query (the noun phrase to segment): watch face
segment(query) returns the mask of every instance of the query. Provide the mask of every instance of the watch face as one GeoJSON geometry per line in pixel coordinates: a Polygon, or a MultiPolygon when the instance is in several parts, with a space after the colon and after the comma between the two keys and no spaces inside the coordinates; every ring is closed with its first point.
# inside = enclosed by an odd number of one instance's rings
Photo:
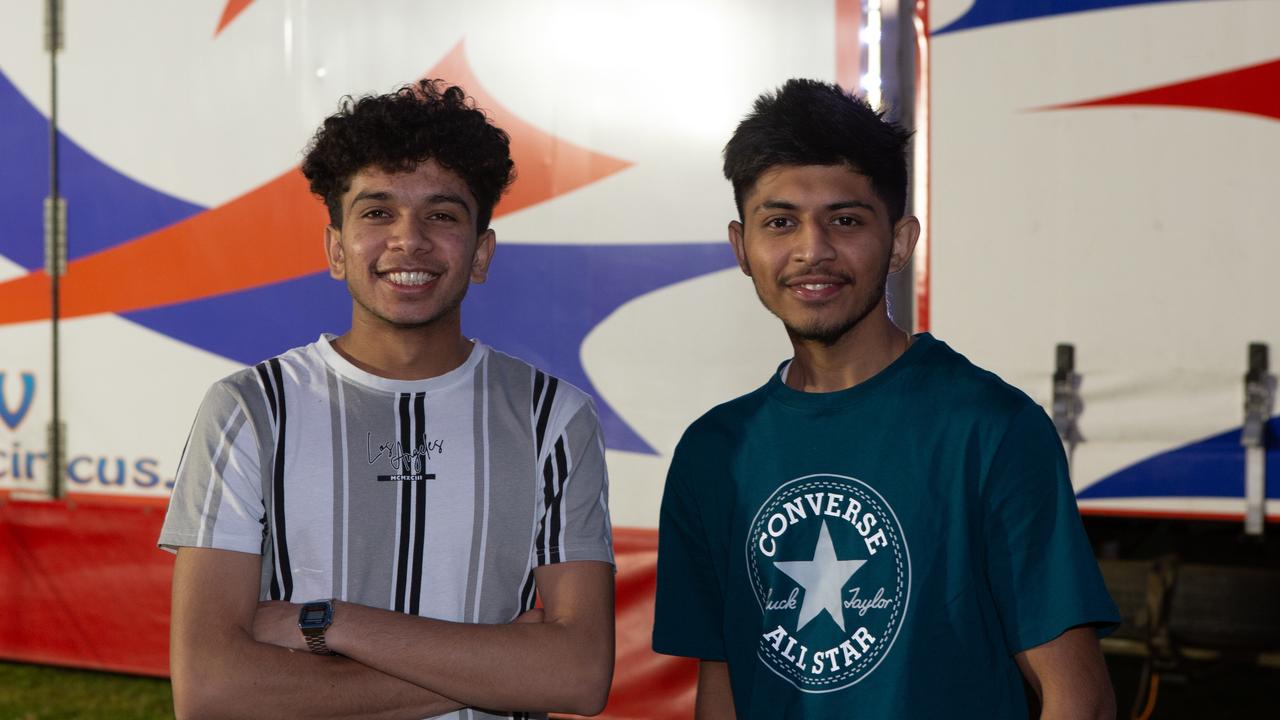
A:
{"type": "Polygon", "coordinates": [[[332,622],[332,608],[328,602],[314,602],[303,605],[299,618],[299,627],[305,629],[325,628],[332,622]]]}

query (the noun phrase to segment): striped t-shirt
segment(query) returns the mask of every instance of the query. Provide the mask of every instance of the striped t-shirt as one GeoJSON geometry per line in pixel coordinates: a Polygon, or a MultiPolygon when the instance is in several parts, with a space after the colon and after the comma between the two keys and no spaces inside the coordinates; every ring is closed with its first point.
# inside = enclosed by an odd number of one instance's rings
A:
{"type": "MultiPolygon", "coordinates": [[[[463,365],[442,376],[420,381],[388,380],[360,370],[337,353],[326,337],[239,372],[213,385],[202,404],[182,458],[159,545],[216,548],[262,555],[261,598],[299,602],[332,597],[361,604],[457,622],[504,623],[534,605],[534,567],[573,560],[613,561],[602,436],[590,397],[578,389],[478,342],[463,365]]],[[[445,717],[492,717],[479,711],[465,710],[445,717]]]]}

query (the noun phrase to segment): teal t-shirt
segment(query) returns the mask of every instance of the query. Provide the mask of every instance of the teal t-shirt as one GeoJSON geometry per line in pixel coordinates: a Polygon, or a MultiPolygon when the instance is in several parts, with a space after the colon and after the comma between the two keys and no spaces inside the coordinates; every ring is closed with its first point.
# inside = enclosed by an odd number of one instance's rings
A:
{"type": "Polygon", "coordinates": [[[1027,705],[1014,654],[1053,639],[1069,628],[1086,624],[1109,628],[1119,621],[1080,522],[1061,444],[1047,415],[1028,397],[927,334],[921,334],[893,364],[858,386],[832,393],[803,393],[787,387],[776,373],[763,388],[713,409],[688,428],[674,455],[661,507],[654,649],[662,653],[728,662],[737,715],[746,718],[1026,718],[1027,705]]]}

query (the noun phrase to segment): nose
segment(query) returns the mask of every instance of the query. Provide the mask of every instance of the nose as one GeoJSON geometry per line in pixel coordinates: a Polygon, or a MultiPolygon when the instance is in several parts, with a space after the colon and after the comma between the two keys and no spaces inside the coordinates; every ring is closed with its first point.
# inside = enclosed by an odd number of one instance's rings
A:
{"type": "Polygon", "coordinates": [[[792,250],[793,261],[810,265],[815,265],[835,258],[835,251],[827,227],[819,222],[810,221],[801,223],[794,235],[794,244],[792,250]]]}
{"type": "Polygon", "coordinates": [[[400,217],[392,227],[392,232],[388,240],[388,247],[410,254],[416,252],[430,252],[433,246],[426,222],[411,213],[406,213],[400,217]]]}

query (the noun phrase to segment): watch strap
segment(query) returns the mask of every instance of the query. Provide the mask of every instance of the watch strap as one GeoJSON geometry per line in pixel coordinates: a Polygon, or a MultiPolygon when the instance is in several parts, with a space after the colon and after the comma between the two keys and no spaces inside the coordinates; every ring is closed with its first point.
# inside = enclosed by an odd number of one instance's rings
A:
{"type": "Polygon", "coordinates": [[[328,647],[326,643],[325,632],[325,628],[303,629],[304,639],[309,651],[316,654],[330,655],[334,653],[328,647]]]}

